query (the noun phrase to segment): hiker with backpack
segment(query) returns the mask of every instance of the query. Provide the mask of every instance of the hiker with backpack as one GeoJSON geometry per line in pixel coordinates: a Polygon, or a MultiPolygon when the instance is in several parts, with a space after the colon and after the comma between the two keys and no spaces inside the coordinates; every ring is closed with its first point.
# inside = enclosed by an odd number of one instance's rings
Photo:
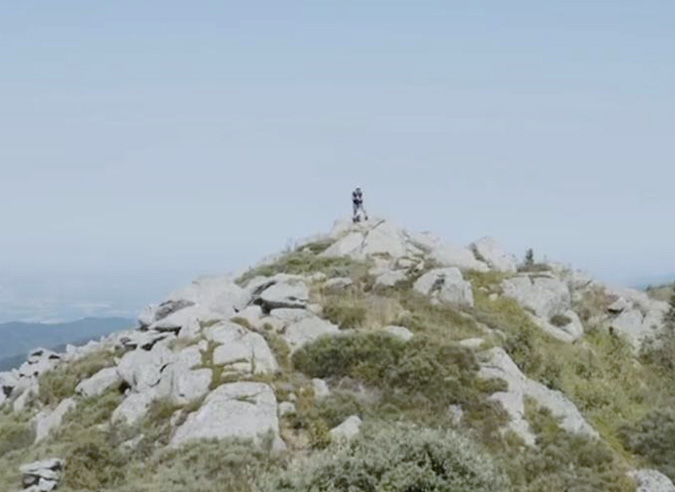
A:
{"type": "Polygon", "coordinates": [[[368,217],[363,205],[363,194],[361,188],[357,187],[352,193],[353,213],[353,222],[356,223],[361,221],[361,213],[363,216],[363,220],[368,220],[368,217]]]}

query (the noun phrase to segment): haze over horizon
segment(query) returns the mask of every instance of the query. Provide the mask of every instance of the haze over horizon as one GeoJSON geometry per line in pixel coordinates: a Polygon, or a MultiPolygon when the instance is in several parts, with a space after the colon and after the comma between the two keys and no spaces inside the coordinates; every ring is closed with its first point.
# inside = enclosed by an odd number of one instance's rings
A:
{"type": "Polygon", "coordinates": [[[612,283],[635,285],[671,279],[675,271],[675,237],[670,226],[675,205],[672,134],[675,117],[675,32],[671,29],[675,3],[662,1],[568,2],[556,4],[531,1],[464,3],[433,1],[394,3],[343,1],[338,4],[259,2],[239,4],[123,1],[108,4],[72,1],[40,5],[27,2],[6,6],[0,19],[0,55],[4,61],[0,89],[0,319],[69,319],[88,314],[127,315],[201,274],[238,271],[296,239],[327,230],[335,218],[350,214],[349,192],[356,185],[364,187],[367,207],[414,230],[430,230],[460,245],[491,234],[520,256],[531,246],[539,254],[574,266],[612,283]]]}

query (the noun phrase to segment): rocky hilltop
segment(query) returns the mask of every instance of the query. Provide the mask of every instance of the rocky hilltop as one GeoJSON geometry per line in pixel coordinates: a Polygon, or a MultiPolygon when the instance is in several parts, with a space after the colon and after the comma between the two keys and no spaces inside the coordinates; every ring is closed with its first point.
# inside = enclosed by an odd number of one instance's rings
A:
{"type": "Polygon", "coordinates": [[[383,219],[362,223],[338,222],[330,233],[303,241],[294,249],[268,259],[237,278],[203,277],[140,313],[138,327],[59,353],[36,348],[19,369],[0,374],[0,490],[220,491],[271,490],[394,491],[675,491],[670,479],[675,477],[675,414],[670,411],[673,395],[669,305],[637,290],[612,288],[568,267],[552,263],[522,262],[489,237],[462,248],[428,233],[410,233],[383,219]]]}

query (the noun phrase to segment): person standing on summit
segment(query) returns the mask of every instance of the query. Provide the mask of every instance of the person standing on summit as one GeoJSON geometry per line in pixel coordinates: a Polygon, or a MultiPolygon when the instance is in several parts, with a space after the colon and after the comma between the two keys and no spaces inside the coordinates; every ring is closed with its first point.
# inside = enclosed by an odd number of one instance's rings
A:
{"type": "Polygon", "coordinates": [[[361,188],[357,187],[352,193],[353,213],[353,222],[360,222],[361,218],[360,213],[361,211],[363,215],[363,219],[367,221],[368,217],[363,205],[363,194],[361,188]]]}

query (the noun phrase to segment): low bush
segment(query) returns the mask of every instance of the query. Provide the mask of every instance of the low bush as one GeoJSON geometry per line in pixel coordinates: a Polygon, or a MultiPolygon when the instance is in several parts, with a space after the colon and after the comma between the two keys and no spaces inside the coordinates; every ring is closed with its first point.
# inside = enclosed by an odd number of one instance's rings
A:
{"type": "Polygon", "coordinates": [[[365,297],[342,295],[326,296],[323,306],[323,316],[330,321],[337,325],[341,329],[349,329],[363,326],[368,313],[365,297]]]}
{"type": "Polygon", "coordinates": [[[675,481],[675,410],[671,408],[664,408],[651,411],[635,423],[624,425],[619,432],[625,446],[628,450],[645,458],[660,471],[675,481]]]}
{"type": "Polygon", "coordinates": [[[26,448],[34,442],[35,438],[35,432],[32,425],[28,423],[24,423],[16,422],[11,419],[0,424],[0,458],[10,452],[26,448]]]}
{"type": "Polygon", "coordinates": [[[511,453],[507,458],[507,469],[515,489],[524,492],[557,492],[561,491],[576,492],[634,492],[634,484],[626,475],[627,470],[619,462],[609,447],[600,440],[577,434],[569,434],[560,427],[558,422],[546,408],[533,408],[528,404],[526,415],[531,426],[537,437],[537,449],[526,448],[517,453],[511,453]]]}
{"type": "Polygon", "coordinates": [[[81,434],[70,450],[66,457],[67,466],[64,483],[69,488],[75,490],[100,490],[123,483],[126,475],[126,469],[129,462],[126,455],[107,440],[107,434],[93,431],[81,434]]]}
{"type": "Polygon", "coordinates": [[[229,440],[204,440],[194,442],[177,449],[166,449],[161,451],[141,466],[134,466],[125,482],[117,487],[105,491],[110,492],[255,492],[254,482],[255,478],[278,467],[282,457],[271,452],[268,447],[258,447],[247,441],[229,440]]]}
{"type": "Polygon", "coordinates": [[[487,456],[483,454],[467,439],[453,431],[422,428],[409,425],[385,426],[369,432],[361,438],[346,444],[340,444],[313,455],[307,460],[294,463],[286,471],[268,474],[258,482],[262,492],[280,492],[284,491],[303,492],[322,490],[337,492],[369,491],[408,492],[446,492],[453,491],[474,492],[505,492],[510,490],[507,480],[487,456]]]}
{"type": "Polygon", "coordinates": [[[333,277],[350,276],[353,269],[358,263],[347,257],[321,257],[310,251],[297,250],[286,254],[272,263],[259,266],[248,271],[237,280],[240,285],[244,285],[252,279],[258,276],[272,276],[281,273],[301,275],[319,272],[325,273],[329,277],[333,277]]]}
{"type": "Polygon", "coordinates": [[[552,316],[550,320],[550,323],[554,326],[560,328],[564,327],[568,325],[572,322],[572,319],[567,316],[561,314],[557,314],[553,316],[552,316]]]}

